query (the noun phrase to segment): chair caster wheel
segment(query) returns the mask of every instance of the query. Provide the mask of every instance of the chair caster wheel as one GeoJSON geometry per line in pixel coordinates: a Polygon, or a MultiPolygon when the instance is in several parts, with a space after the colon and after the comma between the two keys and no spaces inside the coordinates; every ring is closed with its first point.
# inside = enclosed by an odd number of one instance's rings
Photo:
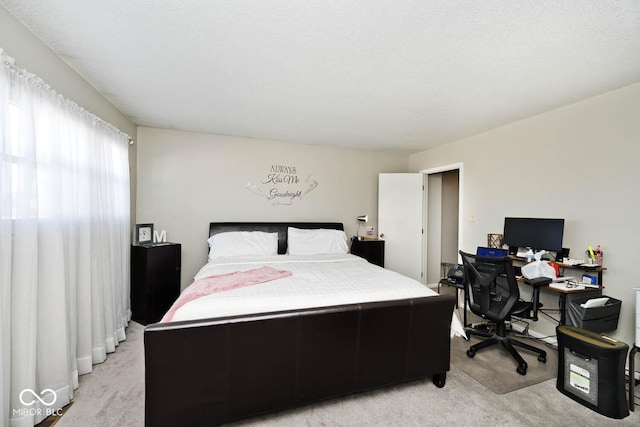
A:
{"type": "Polygon", "coordinates": [[[518,366],[517,371],[518,373],[522,375],[526,375],[527,370],[527,366],[518,366]]]}
{"type": "Polygon", "coordinates": [[[473,358],[475,356],[476,352],[470,349],[466,351],[466,353],[469,358],[473,358]]]}
{"type": "Polygon", "coordinates": [[[543,362],[541,363],[546,363],[546,356],[540,355],[538,357],[538,361],[543,362]]]}

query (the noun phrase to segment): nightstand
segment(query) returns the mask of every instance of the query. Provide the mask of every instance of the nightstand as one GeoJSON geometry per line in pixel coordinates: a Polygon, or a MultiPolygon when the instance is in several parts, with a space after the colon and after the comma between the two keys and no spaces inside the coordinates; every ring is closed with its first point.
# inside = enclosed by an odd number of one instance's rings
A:
{"type": "Polygon", "coordinates": [[[133,320],[144,325],[158,322],[164,315],[180,294],[181,245],[174,243],[163,243],[143,246],[135,245],[131,247],[131,307],[133,320]]]}
{"type": "Polygon", "coordinates": [[[360,240],[354,237],[351,242],[351,253],[364,258],[368,261],[381,267],[384,267],[384,240],[372,239],[368,239],[360,240]]]}

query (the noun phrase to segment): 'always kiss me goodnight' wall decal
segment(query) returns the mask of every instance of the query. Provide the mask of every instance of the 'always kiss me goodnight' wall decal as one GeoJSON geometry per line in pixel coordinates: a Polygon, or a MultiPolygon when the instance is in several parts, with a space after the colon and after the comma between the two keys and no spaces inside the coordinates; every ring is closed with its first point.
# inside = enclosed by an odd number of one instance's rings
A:
{"type": "Polygon", "coordinates": [[[253,193],[264,198],[269,201],[274,205],[292,205],[295,201],[300,200],[315,189],[319,184],[310,174],[303,178],[300,177],[298,168],[295,166],[271,165],[269,170],[261,180],[259,184],[248,183],[246,188],[253,193]]]}

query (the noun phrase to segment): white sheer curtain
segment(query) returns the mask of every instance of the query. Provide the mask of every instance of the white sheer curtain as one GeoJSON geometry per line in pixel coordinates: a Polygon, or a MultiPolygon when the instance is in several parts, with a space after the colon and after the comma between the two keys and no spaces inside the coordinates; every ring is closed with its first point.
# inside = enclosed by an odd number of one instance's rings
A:
{"type": "Polygon", "coordinates": [[[125,336],[125,329],[130,316],[129,293],[129,256],[130,232],[128,136],[57,94],[40,79],[18,68],[0,49],[0,385],[0,426],[31,426],[68,403],[78,385],[78,376],[92,371],[92,364],[103,362],[125,336]]]}

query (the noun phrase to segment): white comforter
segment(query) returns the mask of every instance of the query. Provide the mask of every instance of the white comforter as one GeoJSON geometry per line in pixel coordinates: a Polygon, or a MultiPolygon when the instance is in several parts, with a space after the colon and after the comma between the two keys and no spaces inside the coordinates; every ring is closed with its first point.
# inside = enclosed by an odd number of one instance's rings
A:
{"type": "MultiPolygon", "coordinates": [[[[216,275],[259,268],[266,265],[279,270],[287,270],[292,272],[292,276],[267,282],[207,295],[187,303],[178,309],[173,316],[173,321],[188,320],[329,306],[335,305],[411,298],[437,295],[437,293],[417,281],[383,268],[371,264],[362,258],[348,254],[340,255],[302,256],[280,255],[275,256],[218,258],[202,267],[194,279],[216,275]]],[[[454,313],[452,320],[452,334],[464,336],[464,330],[454,313]]]]}

